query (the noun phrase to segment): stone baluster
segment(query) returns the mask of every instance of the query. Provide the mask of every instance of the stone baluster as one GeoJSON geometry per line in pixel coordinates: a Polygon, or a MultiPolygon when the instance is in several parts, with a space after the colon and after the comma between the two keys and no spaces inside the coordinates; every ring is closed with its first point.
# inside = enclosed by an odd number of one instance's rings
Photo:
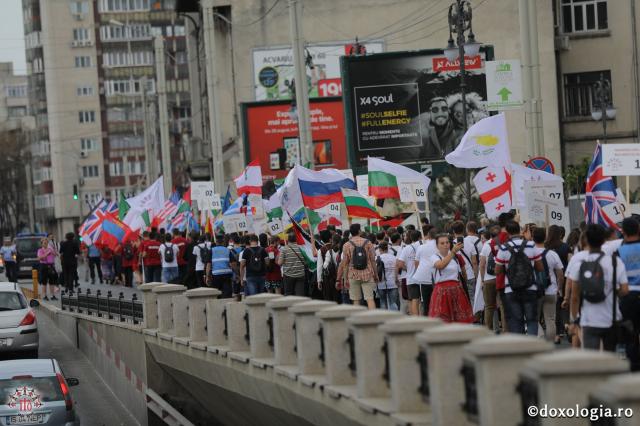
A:
{"type": "MultiPolygon", "coordinates": [[[[221,294],[220,290],[212,288],[197,288],[186,291],[185,295],[188,300],[188,324],[189,332],[188,341],[190,346],[196,349],[206,350],[207,338],[206,304],[208,300],[216,300],[221,294]]],[[[184,339],[176,337],[175,341],[182,344],[184,339]]]]}
{"type": "Polygon", "coordinates": [[[268,311],[266,304],[271,300],[277,299],[282,297],[281,295],[269,293],[264,293],[250,296],[245,299],[245,303],[247,306],[250,335],[249,333],[251,358],[259,359],[266,358],[273,358],[273,349],[269,342],[270,338],[270,333],[268,321],[268,311]]]}
{"type": "Polygon", "coordinates": [[[206,305],[207,343],[207,351],[225,356],[228,350],[228,325],[229,323],[226,309],[226,305],[230,299],[218,299],[214,300],[207,300],[206,305]]]}
{"type": "Polygon", "coordinates": [[[229,351],[227,355],[231,358],[243,362],[247,362],[249,358],[249,331],[247,311],[247,307],[245,303],[241,302],[232,301],[226,303],[226,307],[229,351]]]}
{"type": "Polygon", "coordinates": [[[153,288],[152,292],[156,293],[157,297],[158,323],[158,337],[159,337],[165,340],[172,340],[173,336],[172,334],[174,326],[173,319],[173,296],[180,295],[186,290],[185,286],[173,284],[164,284],[153,288]]]}
{"type": "Polygon", "coordinates": [[[174,326],[173,331],[173,341],[180,344],[188,345],[189,327],[189,306],[188,299],[183,292],[183,294],[173,296],[172,300],[173,310],[173,322],[174,326]]]}
{"type": "Polygon", "coordinates": [[[158,318],[157,297],[157,293],[152,292],[153,288],[160,286],[165,284],[155,282],[153,283],[148,283],[140,285],[138,289],[142,291],[143,303],[143,328],[150,331],[158,329],[158,318]]]}
{"type": "MultiPolygon", "coordinates": [[[[613,413],[620,414],[615,420],[615,426],[638,426],[638,416],[640,412],[640,375],[636,373],[613,376],[602,384],[598,386],[592,391],[589,405],[598,409],[609,410],[613,413]]],[[[608,420],[604,418],[601,420],[608,420]]]]}
{"type": "Polygon", "coordinates": [[[276,299],[267,302],[267,306],[271,319],[271,325],[273,338],[275,365],[284,366],[293,366],[297,365],[297,356],[294,350],[294,335],[293,330],[294,318],[294,314],[287,309],[294,305],[311,300],[307,297],[293,296],[287,296],[276,299]]]}

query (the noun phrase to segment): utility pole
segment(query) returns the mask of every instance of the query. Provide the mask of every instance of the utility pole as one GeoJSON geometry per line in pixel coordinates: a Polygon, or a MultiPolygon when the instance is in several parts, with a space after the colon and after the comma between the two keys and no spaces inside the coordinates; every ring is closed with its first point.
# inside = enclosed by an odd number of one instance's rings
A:
{"type": "Polygon", "coordinates": [[[155,169],[156,158],[153,143],[155,138],[149,118],[149,111],[147,97],[147,80],[145,76],[143,76],[140,81],[142,93],[143,115],[143,136],[145,152],[145,167],[147,186],[149,186],[154,181],[156,176],[155,169]]]}
{"type": "Polygon", "coordinates": [[[309,95],[308,84],[306,72],[304,40],[301,32],[300,19],[302,15],[302,5],[301,0],[288,0],[289,8],[290,28],[295,74],[295,91],[299,133],[299,139],[301,151],[301,163],[304,164],[310,163],[313,170],[314,166],[313,149],[309,109],[309,95]]]}
{"type": "MultiPolygon", "coordinates": [[[[168,197],[173,187],[172,179],[171,158],[169,133],[168,124],[168,109],[167,100],[164,49],[164,44],[163,37],[154,37],[155,62],[157,85],[157,95],[159,115],[160,136],[161,142],[161,160],[162,165],[163,181],[165,196],[168,197]]],[[[152,184],[149,181],[148,185],[152,184]]]]}
{"type": "Polygon", "coordinates": [[[220,193],[224,187],[224,182],[223,141],[222,130],[220,124],[218,98],[218,77],[216,68],[218,60],[216,53],[216,42],[214,8],[214,0],[202,0],[203,29],[204,35],[205,53],[207,94],[210,134],[214,190],[220,193]]]}

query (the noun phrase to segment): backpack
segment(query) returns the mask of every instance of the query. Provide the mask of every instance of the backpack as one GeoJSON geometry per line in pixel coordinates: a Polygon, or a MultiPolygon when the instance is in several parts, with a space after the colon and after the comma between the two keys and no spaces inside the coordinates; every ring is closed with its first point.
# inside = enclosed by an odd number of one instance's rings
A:
{"type": "Polygon", "coordinates": [[[350,242],[354,248],[351,261],[352,263],[352,267],[357,270],[364,270],[367,268],[368,260],[367,251],[366,253],[365,247],[368,243],[366,242],[361,246],[357,245],[351,241],[350,242]]]}
{"type": "Polygon", "coordinates": [[[125,260],[132,260],[134,257],[134,253],[131,244],[126,244],[123,248],[123,256],[125,260]]]}
{"type": "Polygon", "coordinates": [[[384,281],[386,277],[386,272],[384,263],[379,255],[376,258],[376,269],[379,281],[384,281]]]}
{"type": "Polygon", "coordinates": [[[545,249],[541,256],[541,260],[543,264],[544,270],[535,272],[536,276],[536,283],[540,289],[545,290],[551,286],[551,278],[548,263],[546,259],[546,255],[549,250],[545,249]]]}
{"type": "Polygon", "coordinates": [[[525,252],[527,241],[524,238],[518,250],[511,244],[507,243],[505,245],[511,256],[507,266],[506,273],[512,292],[525,290],[532,285],[532,280],[534,277],[534,270],[530,260],[525,252]]]}
{"type": "Polygon", "coordinates": [[[257,247],[257,250],[253,248],[247,247],[246,249],[251,253],[247,262],[247,271],[257,274],[260,274],[264,272],[263,250],[265,250],[261,247],[257,247]]]}
{"type": "Polygon", "coordinates": [[[600,263],[600,261],[604,255],[604,253],[600,253],[596,260],[590,261],[586,260],[580,265],[578,283],[579,281],[581,292],[581,298],[591,303],[601,303],[606,299],[605,290],[604,272],[600,263]]]}
{"type": "Polygon", "coordinates": [[[207,243],[203,243],[203,246],[198,245],[201,263],[205,264],[210,262],[212,257],[212,252],[210,248],[205,244],[207,243]]]}
{"type": "Polygon", "coordinates": [[[495,258],[496,254],[495,249],[495,240],[491,239],[489,245],[490,243],[490,252],[488,258],[487,257],[486,273],[490,275],[495,276],[495,271],[496,263],[495,258]]]}
{"type": "Polygon", "coordinates": [[[164,259],[165,263],[170,263],[174,262],[175,256],[175,254],[173,248],[173,244],[169,245],[165,243],[164,254],[164,259]]]}

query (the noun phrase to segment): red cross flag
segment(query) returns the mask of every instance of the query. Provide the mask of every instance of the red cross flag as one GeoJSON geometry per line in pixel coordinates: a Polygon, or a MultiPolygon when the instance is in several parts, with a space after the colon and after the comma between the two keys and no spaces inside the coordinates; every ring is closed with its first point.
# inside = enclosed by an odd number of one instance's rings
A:
{"type": "Polygon", "coordinates": [[[473,180],[480,197],[484,205],[486,213],[489,218],[495,218],[502,213],[510,211],[512,207],[512,181],[510,171],[504,167],[488,167],[479,171],[476,175],[473,180]]]}

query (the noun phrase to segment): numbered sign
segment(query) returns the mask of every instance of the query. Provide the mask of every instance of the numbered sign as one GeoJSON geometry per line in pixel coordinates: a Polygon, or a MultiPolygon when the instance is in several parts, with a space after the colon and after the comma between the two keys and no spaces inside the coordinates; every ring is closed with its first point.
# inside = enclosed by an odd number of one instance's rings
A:
{"type": "Polygon", "coordinates": [[[569,209],[566,207],[560,207],[548,206],[549,213],[548,211],[549,219],[549,225],[557,225],[563,227],[567,232],[570,228],[570,224],[569,209]]]}
{"type": "Polygon", "coordinates": [[[221,200],[219,194],[214,194],[211,196],[207,196],[205,195],[202,199],[198,201],[198,206],[199,210],[221,210],[221,200]]]}
{"type": "Polygon", "coordinates": [[[272,235],[276,235],[280,234],[284,231],[282,221],[279,219],[273,219],[273,220],[267,223],[267,229],[268,233],[272,235]]]}
{"type": "Polygon", "coordinates": [[[560,207],[564,207],[564,198],[562,182],[556,181],[524,181],[524,192],[527,197],[534,193],[539,195],[542,197],[537,201],[551,206],[560,207]]]}
{"type": "Polygon", "coordinates": [[[606,176],[633,176],[640,175],[640,145],[636,143],[629,144],[602,144],[602,154],[603,174],[606,176]]]}
{"type": "Polygon", "coordinates": [[[360,194],[364,196],[369,196],[368,181],[368,175],[366,174],[364,175],[360,175],[356,176],[356,179],[357,189],[360,194]]]}
{"type": "Polygon", "coordinates": [[[422,182],[415,180],[411,178],[402,178],[397,178],[398,188],[400,195],[400,201],[409,203],[418,202],[427,202],[427,191],[422,182]]]}
{"type": "Polygon", "coordinates": [[[247,222],[245,216],[240,214],[236,214],[234,215],[223,216],[223,221],[225,232],[229,233],[236,232],[244,232],[248,230],[247,222]]]}
{"type": "Polygon", "coordinates": [[[340,217],[341,213],[340,203],[332,203],[326,206],[326,213],[330,216],[336,217],[340,217]]]}
{"type": "Polygon", "coordinates": [[[204,198],[209,198],[213,196],[215,192],[214,189],[214,185],[212,181],[206,181],[202,182],[196,181],[191,181],[191,194],[192,200],[198,201],[199,205],[203,205],[204,198]]]}

